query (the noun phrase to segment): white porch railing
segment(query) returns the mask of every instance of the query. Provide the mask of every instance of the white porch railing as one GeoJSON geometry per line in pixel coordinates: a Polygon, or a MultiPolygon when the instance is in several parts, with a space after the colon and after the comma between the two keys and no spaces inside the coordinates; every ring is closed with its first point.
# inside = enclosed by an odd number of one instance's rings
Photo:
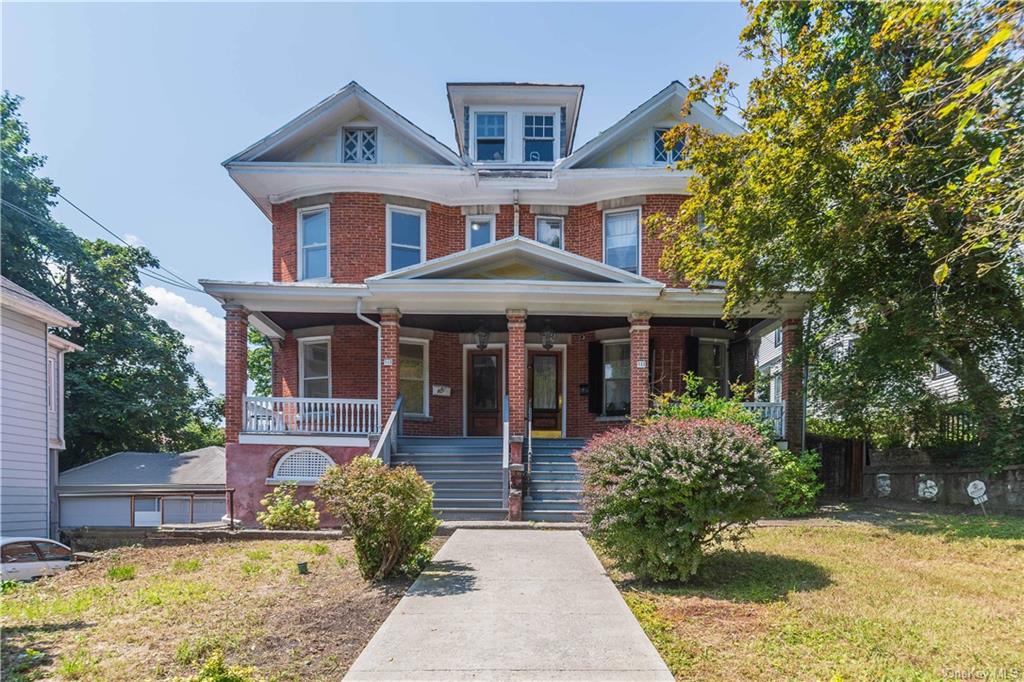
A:
{"type": "Polygon", "coordinates": [[[772,424],[776,438],[781,439],[785,438],[785,404],[780,402],[743,402],[743,407],[757,414],[763,419],[772,424]]]}
{"type": "Polygon", "coordinates": [[[297,398],[246,396],[243,402],[243,432],[253,434],[297,434],[367,435],[380,432],[380,415],[378,401],[374,399],[297,398]]]}

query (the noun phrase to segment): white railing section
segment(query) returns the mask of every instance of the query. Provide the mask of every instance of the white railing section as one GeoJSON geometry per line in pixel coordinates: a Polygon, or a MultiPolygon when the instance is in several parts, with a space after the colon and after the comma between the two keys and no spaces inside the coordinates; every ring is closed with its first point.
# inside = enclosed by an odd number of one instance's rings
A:
{"type": "Polygon", "coordinates": [[[300,398],[246,396],[244,400],[243,432],[255,434],[310,434],[365,435],[380,432],[380,418],[378,400],[372,399],[300,398]]]}
{"type": "Polygon", "coordinates": [[[776,438],[781,439],[785,437],[785,404],[780,402],[743,402],[743,407],[757,414],[763,419],[772,424],[776,438]]]}
{"type": "Polygon", "coordinates": [[[510,448],[509,396],[507,394],[503,396],[502,416],[503,414],[502,451],[503,485],[503,500],[506,507],[508,503],[510,482],[509,476],[510,448]]]}
{"type": "Polygon", "coordinates": [[[398,439],[401,434],[404,409],[404,396],[399,395],[380,434],[379,439],[371,457],[381,460],[386,466],[390,466],[391,457],[398,449],[398,439]]]}

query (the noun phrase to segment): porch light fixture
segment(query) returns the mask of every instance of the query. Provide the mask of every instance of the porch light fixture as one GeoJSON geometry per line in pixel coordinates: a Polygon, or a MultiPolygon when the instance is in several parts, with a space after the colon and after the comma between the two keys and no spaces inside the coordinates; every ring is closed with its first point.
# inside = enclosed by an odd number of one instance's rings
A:
{"type": "Polygon", "coordinates": [[[480,327],[476,332],[477,342],[477,348],[480,350],[485,350],[488,345],[488,341],[490,332],[484,327],[480,327]]]}
{"type": "Polygon", "coordinates": [[[543,331],[542,336],[542,346],[544,350],[551,350],[554,344],[554,330],[549,327],[543,331]]]}

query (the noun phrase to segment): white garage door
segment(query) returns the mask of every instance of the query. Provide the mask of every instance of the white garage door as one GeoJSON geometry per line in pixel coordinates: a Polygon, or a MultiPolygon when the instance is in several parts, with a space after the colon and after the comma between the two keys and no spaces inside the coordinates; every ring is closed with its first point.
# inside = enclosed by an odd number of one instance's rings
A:
{"type": "Polygon", "coordinates": [[[131,523],[131,497],[68,497],[62,496],[59,501],[60,505],[60,526],[64,528],[74,528],[86,526],[103,527],[129,527],[131,523]]]}

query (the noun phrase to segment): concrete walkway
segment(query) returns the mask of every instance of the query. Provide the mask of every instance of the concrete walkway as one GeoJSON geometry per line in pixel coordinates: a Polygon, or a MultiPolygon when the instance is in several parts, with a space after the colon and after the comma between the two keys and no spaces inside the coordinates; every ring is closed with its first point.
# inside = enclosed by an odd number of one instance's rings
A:
{"type": "Polygon", "coordinates": [[[345,680],[672,680],[670,673],[579,531],[479,530],[458,529],[437,554],[433,563],[415,582],[354,663],[345,680]]]}

